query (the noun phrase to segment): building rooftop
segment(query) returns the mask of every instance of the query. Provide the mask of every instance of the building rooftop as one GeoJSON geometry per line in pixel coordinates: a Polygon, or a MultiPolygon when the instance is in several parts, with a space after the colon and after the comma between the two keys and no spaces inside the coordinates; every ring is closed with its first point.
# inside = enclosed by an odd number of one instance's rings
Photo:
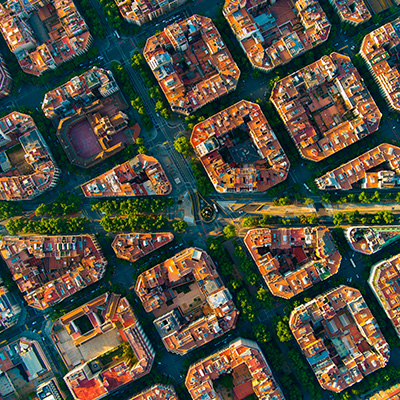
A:
{"type": "Polygon", "coordinates": [[[178,400],[178,398],[173,387],[168,385],[157,384],[146,389],[142,392],[129,399],[130,400],[178,400]]]}
{"type": "Polygon", "coordinates": [[[270,2],[266,0],[225,0],[223,13],[238,41],[253,67],[267,72],[290,61],[295,57],[326,41],[329,35],[331,26],[325,14],[317,0],[299,0],[295,1],[281,0],[270,2]]]}
{"type": "Polygon", "coordinates": [[[344,229],[346,238],[350,246],[354,251],[369,255],[373,254],[380,250],[384,247],[400,239],[400,226],[356,226],[344,229]]]}
{"type": "Polygon", "coordinates": [[[394,187],[400,185],[400,170],[399,166],[400,158],[400,147],[384,143],[362,154],[356,158],[348,162],[318,178],[315,181],[320,190],[349,190],[353,188],[380,189],[389,189],[394,187]],[[372,169],[374,172],[367,172],[372,169]]]}
{"type": "Polygon", "coordinates": [[[105,293],[59,318],[54,324],[52,330],[52,338],[69,371],[64,377],[65,381],[75,400],[92,400],[99,399],[126,384],[134,381],[149,373],[153,364],[155,353],[132,309],[126,298],[114,293],[105,293]]]}
{"type": "Polygon", "coordinates": [[[195,248],[189,248],[180,252],[173,257],[161,263],[139,275],[135,287],[135,291],[147,312],[152,312],[156,318],[153,323],[158,331],[168,351],[181,355],[201,346],[224,334],[235,327],[239,312],[234,305],[230,292],[223,284],[217,272],[213,261],[205,251],[195,248]]]}
{"type": "Polygon", "coordinates": [[[361,381],[364,377],[378,369],[385,367],[389,359],[389,346],[381,332],[377,323],[359,291],[353,288],[343,285],[324,294],[318,296],[309,302],[294,309],[290,315],[289,325],[292,332],[315,374],[318,381],[323,389],[338,393],[356,383],[361,381]]]}
{"type": "Polygon", "coordinates": [[[281,390],[273,376],[270,368],[260,348],[256,342],[249,340],[240,338],[230,343],[228,347],[220,350],[206,358],[199,361],[191,366],[186,374],[185,384],[188,391],[193,400],[203,400],[222,399],[221,395],[217,392],[213,385],[213,381],[217,379],[224,374],[233,374],[234,396],[235,400],[241,400],[254,393],[259,399],[264,399],[285,400],[281,390]]]}
{"type": "Polygon", "coordinates": [[[38,400],[64,400],[64,396],[59,387],[56,379],[52,379],[42,384],[36,389],[36,396],[38,400]]]}
{"type": "Polygon", "coordinates": [[[324,56],[319,60],[303,68],[275,83],[270,99],[280,115],[289,133],[303,158],[313,161],[320,161],[334,154],[377,130],[380,124],[381,114],[358,72],[352,63],[349,57],[332,52],[330,56],[324,56]]]}
{"type": "Polygon", "coordinates": [[[398,336],[400,337],[400,256],[399,254],[389,259],[381,261],[373,266],[371,270],[370,277],[368,282],[371,288],[394,327],[398,336]]]}
{"type": "Polygon", "coordinates": [[[339,15],[342,21],[349,23],[353,25],[358,25],[369,20],[372,16],[365,3],[363,0],[329,0],[335,8],[339,15]]]}
{"type": "Polygon", "coordinates": [[[216,190],[220,192],[251,191],[264,191],[285,180],[288,174],[290,163],[275,134],[272,130],[259,105],[248,101],[242,100],[207,119],[197,124],[194,128],[191,137],[191,143],[203,165],[216,190]]]}
{"type": "Polygon", "coordinates": [[[32,118],[28,115],[17,112],[13,112],[0,119],[0,199],[13,201],[28,200],[37,197],[45,191],[55,186],[60,175],[60,171],[56,164],[46,143],[41,134],[38,130],[32,118]]]}
{"type": "Polygon", "coordinates": [[[20,306],[19,306],[14,298],[13,294],[8,291],[7,287],[3,285],[3,282],[0,277],[0,332],[1,332],[17,323],[21,310],[20,306]]]}
{"type": "Polygon", "coordinates": [[[360,53],[378,84],[381,92],[384,96],[390,108],[395,111],[400,112],[400,94],[399,53],[398,46],[400,42],[400,18],[397,19],[378,28],[366,35],[361,43],[360,53]]]}
{"type": "Polygon", "coordinates": [[[41,347],[39,342],[21,336],[20,338],[7,344],[0,348],[0,390],[2,399],[11,399],[26,398],[43,382],[54,376],[50,365],[41,347]]]}
{"type": "Polygon", "coordinates": [[[236,89],[240,74],[239,69],[222,39],[217,29],[210,18],[194,15],[182,21],[177,22],[168,26],[160,33],[147,39],[143,54],[167,99],[173,111],[182,114],[189,115],[206,104],[236,89]]]}
{"type": "Polygon", "coordinates": [[[115,80],[111,71],[102,69],[95,66],[81,75],[74,77],[64,84],[46,93],[42,105],[43,112],[47,118],[55,118],[62,119],[77,113],[79,109],[89,107],[95,100],[105,98],[119,91],[119,88],[115,80]]]}
{"type": "Polygon", "coordinates": [[[142,154],[139,154],[134,158],[124,163],[119,165],[99,176],[81,185],[85,197],[111,197],[134,196],[167,195],[171,193],[172,187],[160,163],[153,157],[142,154]]]}
{"type": "Polygon", "coordinates": [[[12,85],[12,78],[1,55],[0,56],[0,98],[1,98],[10,94],[12,85]]]}
{"type": "Polygon", "coordinates": [[[136,24],[140,26],[164,14],[185,3],[188,0],[115,0],[121,14],[127,22],[136,24]]]}
{"type": "Polygon", "coordinates": [[[117,234],[112,243],[112,247],[117,257],[123,259],[134,262],[169,243],[174,239],[174,235],[171,233],[138,233],[135,232],[127,234],[117,234]]]}
{"type": "Polygon", "coordinates": [[[330,277],[338,272],[342,258],[333,240],[328,228],[319,226],[318,227],[288,228],[271,229],[267,228],[253,229],[247,232],[244,242],[272,294],[276,296],[288,299],[310,288],[317,283],[330,277]]]}
{"type": "Polygon", "coordinates": [[[104,274],[107,263],[95,238],[91,234],[70,236],[5,236],[0,239],[0,254],[9,269],[14,280],[29,306],[42,310],[62,301],[66,298],[102,278],[104,274]]]}
{"type": "Polygon", "coordinates": [[[88,104],[83,107],[80,101],[78,103],[80,107],[76,109],[71,108],[67,116],[59,121],[57,131],[57,136],[70,162],[73,164],[83,168],[89,168],[99,163],[121,151],[128,143],[132,143],[132,136],[128,124],[129,117],[122,111],[128,109],[128,106],[120,92],[118,86],[114,87],[105,93],[106,97],[102,96],[88,100],[88,104]]]}
{"type": "Polygon", "coordinates": [[[16,57],[23,71],[29,74],[38,76],[48,70],[53,70],[63,63],[87,51],[92,43],[93,39],[84,20],[76,8],[72,0],[50,0],[43,2],[32,0],[8,0],[0,4],[0,31],[10,50],[16,57]]]}

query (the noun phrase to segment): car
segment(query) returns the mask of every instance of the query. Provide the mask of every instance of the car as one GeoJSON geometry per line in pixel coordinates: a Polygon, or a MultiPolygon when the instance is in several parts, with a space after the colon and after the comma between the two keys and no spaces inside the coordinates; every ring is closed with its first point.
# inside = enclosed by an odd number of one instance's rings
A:
{"type": "Polygon", "coordinates": [[[356,277],[359,278],[359,276],[360,275],[356,274],[356,277]]]}
{"type": "Polygon", "coordinates": [[[352,277],[350,277],[349,280],[350,284],[352,281],[352,277]]]}

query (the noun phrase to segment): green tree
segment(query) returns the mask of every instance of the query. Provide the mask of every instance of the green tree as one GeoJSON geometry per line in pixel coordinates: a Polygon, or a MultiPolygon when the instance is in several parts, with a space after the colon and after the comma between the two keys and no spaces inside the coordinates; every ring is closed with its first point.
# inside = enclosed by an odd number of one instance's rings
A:
{"type": "Polygon", "coordinates": [[[258,342],[262,343],[266,343],[270,341],[271,339],[271,335],[265,324],[257,324],[253,326],[253,332],[257,341],[258,342]]]}
{"type": "Polygon", "coordinates": [[[288,325],[288,319],[287,315],[282,317],[277,317],[275,321],[275,329],[278,339],[282,342],[290,342],[292,339],[292,335],[288,325]]]}
{"type": "Polygon", "coordinates": [[[176,232],[180,233],[185,232],[188,226],[187,222],[182,220],[177,220],[179,221],[174,221],[172,224],[172,226],[176,232]]]}
{"type": "Polygon", "coordinates": [[[223,231],[225,235],[226,238],[229,239],[236,237],[235,225],[228,225],[224,227],[223,231]]]}
{"type": "Polygon", "coordinates": [[[190,154],[191,150],[191,146],[189,140],[184,136],[179,136],[174,142],[174,146],[175,150],[182,154],[184,157],[188,157],[190,154]]]}

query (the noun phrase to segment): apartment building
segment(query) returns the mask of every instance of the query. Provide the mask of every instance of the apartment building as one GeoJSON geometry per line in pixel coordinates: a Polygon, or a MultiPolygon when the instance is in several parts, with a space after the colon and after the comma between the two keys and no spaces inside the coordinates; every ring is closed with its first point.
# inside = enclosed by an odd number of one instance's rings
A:
{"type": "Polygon", "coordinates": [[[13,295],[9,292],[7,288],[3,283],[2,279],[0,277],[0,332],[1,332],[16,324],[18,320],[19,316],[21,312],[21,308],[16,301],[13,295]]]}
{"type": "Polygon", "coordinates": [[[399,56],[398,46],[400,42],[400,18],[397,19],[378,28],[366,35],[361,43],[360,53],[377,84],[382,95],[386,100],[390,109],[399,112],[400,110],[400,94],[399,56]]]}
{"type": "Polygon", "coordinates": [[[136,395],[128,400],[178,400],[178,398],[173,387],[168,385],[156,384],[151,387],[146,389],[142,392],[136,395]]]}
{"type": "Polygon", "coordinates": [[[359,290],[343,285],[316,297],[311,301],[296,308],[292,311],[289,321],[289,325],[295,338],[303,353],[314,372],[319,383],[323,389],[338,393],[360,381],[369,374],[387,365],[390,353],[389,347],[376,321],[361,294],[359,290]]]}
{"type": "Polygon", "coordinates": [[[384,247],[400,239],[400,227],[388,225],[389,226],[355,226],[344,229],[345,236],[352,250],[366,255],[370,255],[376,253],[384,247]]]}
{"type": "Polygon", "coordinates": [[[8,0],[0,4],[0,31],[10,50],[16,57],[23,71],[29,74],[37,76],[48,70],[54,70],[61,64],[85,53],[93,43],[93,39],[84,20],[77,10],[72,0],[45,0],[40,2],[32,0],[8,0]]]}
{"type": "Polygon", "coordinates": [[[228,347],[222,349],[190,366],[186,376],[185,383],[187,389],[190,395],[193,400],[221,400],[224,398],[213,385],[213,381],[217,380],[221,375],[228,374],[232,374],[233,378],[233,385],[234,399],[241,400],[251,395],[255,395],[260,399],[265,399],[284,400],[284,396],[272,373],[270,368],[260,348],[256,342],[246,339],[240,338],[230,343],[228,347]]]}
{"type": "Polygon", "coordinates": [[[126,21],[141,26],[147,22],[151,21],[185,3],[188,0],[115,0],[121,14],[126,21]]]}
{"type": "Polygon", "coordinates": [[[142,154],[139,154],[134,158],[81,185],[85,197],[111,197],[161,195],[166,195],[170,194],[172,190],[172,186],[160,163],[153,157],[142,154]]]}
{"type": "Polygon", "coordinates": [[[95,66],[81,75],[74,77],[64,84],[46,93],[42,105],[42,110],[47,118],[56,119],[62,119],[76,113],[81,109],[90,106],[96,100],[105,98],[119,91],[119,88],[115,80],[111,71],[102,69],[95,66]]]}
{"type": "Polygon", "coordinates": [[[327,173],[321,177],[316,179],[315,182],[320,190],[337,190],[364,189],[390,189],[400,185],[400,170],[399,166],[400,158],[400,148],[390,144],[384,143],[362,154],[356,158],[327,173]]]}
{"type": "Polygon", "coordinates": [[[175,354],[183,355],[223,335],[228,331],[235,328],[239,312],[233,303],[231,294],[220,279],[213,261],[205,251],[195,248],[189,248],[180,252],[173,257],[159,264],[139,275],[135,285],[135,291],[147,313],[152,312],[155,317],[154,324],[167,350],[175,354]]]}
{"type": "Polygon", "coordinates": [[[384,260],[376,264],[372,268],[368,282],[378,301],[384,310],[387,316],[392,323],[398,336],[400,337],[400,255],[398,254],[388,259],[384,260]]]}
{"type": "Polygon", "coordinates": [[[17,112],[13,112],[0,119],[0,200],[16,201],[33,199],[48,190],[56,186],[60,175],[60,171],[54,160],[47,144],[38,130],[32,118],[28,115],[17,112]]]}
{"type": "Polygon", "coordinates": [[[338,272],[342,258],[335,244],[328,228],[321,226],[316,227],[292,228],[283,228],[273,229],[265,228],[253,229],[247,232],[244,242],[269,289],[273,295],[288,299],[312,287],[317,283],[330,277],[338,272]]]}
{"type": "Polygon", "coordinates": [[[96,400],[104,397],[123,386],[136,380],[148,374],[154,362],[155,352],[135,315],[127,299],[121,295],[107,292],[59,318],[53,325],[51,335],[55,345],[69,372],[64,376],[64,380],[75,400],[96,400]]]}
{"type": "Polygon", "coordinates": [[[135,232],[127,234],[117,234],[112,243],[112,247],[117,257],[131,262],[135,262],[157,250],[171,242],[174,238],[173,233],[140,233],[135,232]]]}
{"type": "Polygon", "coordinates": [[[235,104],[199,123],[194,127],[190,140],[197,156],[201,162],[217,192],[223,193],[230,192],[243,192],[264,191],[286,179],[290,168],[290,162],[268,122],[259,105],[245,100],[242,100],[235,104]]]}
{"type": "Polygon", "coordinates": [[[143,54],[173,111],[185,115],[189,115],[203,106],[236,89],[240,75],[240,71],[223,41],[217,29],[210,18],[194,15],[184,20],[171,24],[161,32],[147,39],[143,54]]]}
{"type": "Polygon", "coordinates": [[[349,57],[332,52],[330,56],[326,56],[275,83],[270,99],[277,110],[302,157],[308,160],[318,162],[332,155],[376,131],[379,127],[381,114],[357,70],[352,63],[349,57]]]}
{"type": "Polygon", "coordinates": [[[38,399],[39,400],[64,400],[65,398],[64,394],[61,391],[59,387],[56,379],[52,379],[40,385],[39,386],[36,390],[36,395],[38,399]]]}
{"type": "Polygon", "coordinates": [[[16,340],[9,342],[4,340],[5,345],[0,348],[0,384],[1,398],[5,400],[10,400],[24,398],[28,398],[35,389],[54,376],[51,366],[41,347],[39,342],[25,337],[21,337],[16,340]]]}
{"type": "Polygon", "coordinates": [[[13,279],[24,296],[25,300],[29,306],[42,310],[56,304],[102,278],[108,261],[103,257],[101,249],[93,235],[64,236],[5,236],[0,239],[0,254],[9,269],[13,279]]]}
{"type": "Polygon", "coordinates": [[[328,39],[331,27],[326,15],[317,0],[299,0],[295,1],[283,0],[225,0],[223,13],[244,52],[247,56],[253,68],[268,72],[277,67],[286,64],[296,57],[324,42],[328,39]]]}
{"type": "Polygon", "coordinates": [[[329,0],[330,2],[337,12],[342,22],[345,22],[355,26],[359,25],[369,20],[372,16],[368,8],[363,0],[329,0]]]}
{"type": "Polygon", "coordinates": [[[8,70],[3,58],[0,53],[0,98],[4,97],[10,94],[12,85],[12,79],[11,75],[8,70]]]}

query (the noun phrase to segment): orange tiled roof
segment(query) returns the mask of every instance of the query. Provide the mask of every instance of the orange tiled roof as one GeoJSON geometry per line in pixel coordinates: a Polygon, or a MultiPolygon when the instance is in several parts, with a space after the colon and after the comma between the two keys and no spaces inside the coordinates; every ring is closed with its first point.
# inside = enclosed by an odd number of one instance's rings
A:
{"type": "Polygon", "coordinates": [[[270,229],[266,228],[254,229],[247,232],[244,242],[272,294],[276,296],[288,299],[310,288],[315,284],[330,277],[338,272],[342,258],[334,243],[329,230],[325,227],[309,227],[305,228],[288,228],[270,229]]]}
{"type": "Polygon", "coordinates": [[[385,367],[389,359],[389,346],[381,332],[377,323],[359,291],[344,285],[318,296],[309,302],[298,307],[292,311],[289,322],[291,330],[323,389],[338,393],[360,381],[367,375],[380,368],[385,367]]]}
{"type": "Polygon", "coordinates": [[[331,0],[331,2],[334,6],[339,15],[342,20],[349,23],[353,25],[358,25],[369,20],[371,18],[371,14],[363,0],[331,0]]]}
{"type": "Polygon", "coordinates": [[[127,22],[136,24],[140,26],[168,12],[185,3],[188,0],[115,0],[121,14],[127,22]]]}
{"type": "Polygon", "coordinates": [[[374,265],[371,270],[369,281],[369,283],[378,300],[385,311],[386,314],[391,321],[395,329],[398,336],[400,337],[400,255],[398,254],[391,258],[380,262],[374,265]]]}
{"type": "Polygon", "coordinates": [[[139,275],[135,287],[135,291],[147,312],[153,312],[156,317],[154,323],[168,351],[183,355],[195,348],[199,347],[224,334],[235,327],[238,311],[233,303],[231,294],[221,281],[212,260],[207,253],[202,250],[194,248],[189,248],[182,251],[173,257],[139,275]],[[188,286],[188,292],[180,288],[188,286]]]}
{"type": "MultiPolygon", "coordinates": [[[[240,338],[233,342],[226,348],[220,350],[206,358],[199,361],[191,366],[186,374],[185,384],[188,391],[193,400],[210,400],[217,397],[216,391],[214,390],[213,381],[219,378],[221,375],[231,373],[234,375],[234,390],[245,383],[243,381],[251,382],[252,389],[258,398],[270,398],[276,400],[285,400],[280,388],[274,378],[270,368],[261,350],[256,342],[249,340],[240,338]],[[244,367],[246,371],[244,374],[238,371],[244,367]]],[[[244,398],[237,396],[238,392],[234,391],[238,400],[244,398]]]]}
{"type": "Polygon", "coordinates": [[[355,227],[345,228],[345,234],[346,238],[351,248],[355,251],[369,255],[373,254],[380,250],[387,245],[392,243],[400,238],[400,227],[396,226],[353,226],[355,227]]]}
{"type": "Polygon", "coordinates": [[[383,189],[399,185],[400,181],[399,175],[400,171],[399,167],[400,157],[400,147],[384,143],[362,154],[356,158],[348,162],[318,178],[315,181],[320,190],[348,190],[354,187],[383,189]],[[368,170],[375,169],[383,164],[386,166],[377,172],[369,173],[368,170]],[[391,170],[386,170],[387,166],[391,170]]]}
{"type": "Polygon", "coordinates": [[[137,233],[133,232],[128,234],[118,234],[114,239],[112,243],[112,247],[118,258],[124,259],[129,261],[134,262],[169,243],[174,239],[174,235],[171,233],[137,233]]]}
{"type": "Polygon", "coordinates": [[[399,71],[398,67],[399,59],[397,49],[400,42],[400,18],[399,18],[376,29],[365,36],[362,42],[360,50],[360,54],[365,61],[370,71],[378,83],[386,99],[390,108],[395,111],[400,111],[400,90],[399,71]]]}
{"type": "Polygon", "coordinates": [[[11,52],[16,53],[18,61],[23,71],[37,76],[50,69],[54,69],[61,64],[88,50],[93,41],[85,22],[77,10],[72,0],[52,0],[40,5],[38,1],[35,6],[21,0],[9,0],[0,5],[0,30],[11,52]],[[49,37],[46,42],[40,45],[30,24],[29,18],[33,13],[37,15],[48,32],[49,37]]]}
{"type": "Polygon", "coordinates": [[[242,100],[207,119],[197,124],[193,129],[191,137],[191,143],[209,176],[215,188],[219,192],[250,191],[264,191],[286,179],[290,167],[290,163],[275,134],[272,130],[259,105],[248,101],[242,100]],[[257,150],[259,160],[251,161],[242,155],[248,150],[238,150],[239,154],[231,161],[225,160],[222,154],[223,149],[234,149],[238,141],[235,137],[237,130],[248,132],[249,137],[257,150]]]}
{"type": "Polygon", "coordinates": [[[134,158],[81,185],[85,197],[110,197],[133,196],[162,195],[167,195],[171,193],[172,187],[160,163],[153,157],[142,154],[139,154],[134,158]]]}
{"type": "Polygon", "coordinates": [[[270,99],[279,113],[299,151],[302,157],[314,161],[319,161],[345,148],[377,130],[381,119],[381,114],[358,72],[351,62],[350,58],[337,53],[332,53],[275,83],[270,99]]]}
{"type": "Polygon", "coordinates": [[[280,0],[272,2],[265,0],[254,1],[250,0],[225,0],[223,13],[236,37],[247,56],[253,67],[267,72],[290,61],[295,57],[326,41],[329,35],[331,26],[325,14],[317,0],[298,0],[294,2],[287,0],[280,0]]]}
{"type": "Polygon", "coordinates": [[[0,248],[1,256],[9,269],[14,280],[29,305],[38,309],[43,310],[61,301],[80,290],[97,281],[103,277],[107,263],[95,238],[91,235],[77,235],[75,236],[36,236],[16,237],[6,236],[0,239],[0,248]]]}
{"type": "Polygon", "coordinates": [[[188,115],[210,102],[236,89],[240,74],[240,71],[222,40],[218,31],[211,19],[196,14],[185,20],[168,26],[160,33],[147,39],[143,54],[166,97],[173,111],[183,114],[188,115]]]}
{"type": "Polygon", "coordinates": [[[52,338],[65,363],[70,371],[63,377],[75,400],[92,400],[99,399],[126,384],[142,377],[149,373],[153,364],[155,353],[133,311],[126,298],[121,298],[120,294],[106,293],[72,311],[57,320],[52,329],[52,338]],[[104,354],[114,351],[124,343],[128,343],[135,357],[132,365],[123,353],[117,353],[112,359],[102,358],[104,354]],[[81,325],[77,321],[82,318],[86,318],[91,327],[88,332],[81,332],[81,325]],[[113,339],[102,339],[102,335],[109,337],[114,334],[113,339]],[[108,344],[116,340],[117,347],[108,344]],[[103,340],[102,345],[96,345],[98,340],[103,340]]]}
{"type": "Polygon", "coordinates": [[[47,144],[38,130],[32,118],[29,115],[13,112],[0,119],[0,165],[2,171],[0,175],[0,199],[5,200],[17,201],[20,200],[28,200],[38,196],[56,185],[60,172],[52,156],[47,144]],[[7,151],[15,146],[16,150],[18,146],[22,147],[24,161],[30,166],[26,169],[26,164],[19,161],[17,157],[9,155],[7,151]]]}
{"type": "Polygon", "coordinates": [[[111,71],[102,69],[95,66],[81,75],[74,77],[64,84],[46,93],[42,105],[43,112],[47,118],[57,118],[61,119],[67,116],[78,112],[80,108],[84,108],[91,104],[97,99],[101,99],[109,96],[120,90],[115,80],[111,71]]]}

